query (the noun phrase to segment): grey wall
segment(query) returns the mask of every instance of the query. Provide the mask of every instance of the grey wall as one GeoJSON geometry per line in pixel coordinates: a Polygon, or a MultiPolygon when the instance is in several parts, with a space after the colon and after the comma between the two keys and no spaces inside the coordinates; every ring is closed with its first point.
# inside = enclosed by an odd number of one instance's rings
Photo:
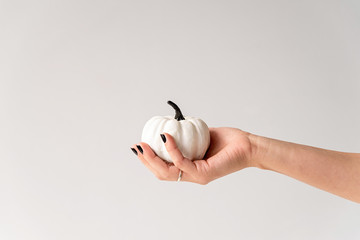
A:
{"type": "Polygon", "coordinates": [[[314,188],[280,174],[254,169],[246,169],[203,186],[187,183],[163,182],[156,179],[131,152],[129,147],[140,140],[143,125],[151,116],[174,114],[165,101],[171,99],[181,106],[185,115],[202,117],[210,126],[232,126],[261,135],[341,151],[360,152],[360,6],[359,1],[279,1],[115,1],[105,0],[79,1],[0,1],[0,238],[5,240],[24,239],[222,239],[360,239],[360,210],[359,205],[314,188]]]}

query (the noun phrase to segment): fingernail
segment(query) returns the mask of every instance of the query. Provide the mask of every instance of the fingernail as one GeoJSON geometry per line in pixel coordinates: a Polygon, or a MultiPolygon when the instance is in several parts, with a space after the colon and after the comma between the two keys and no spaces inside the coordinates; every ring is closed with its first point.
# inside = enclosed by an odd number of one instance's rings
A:
{"type": "Polygon", "coordinates": [[[138,155],[137,151],[133,148],[130,149],[134,152],[135,155],[138,155]]]}
{"type": "Polygon", "coordinates": [[[143,154],[143,150],[141,146],[139,145],[137,145],[137,147],[141,154],[143,154]]]}
{"type": "Polygon", "coordinates": [[[166,143],[166,138],[164,134],[160,134],[161,137],[163,142],[166,143]]]}

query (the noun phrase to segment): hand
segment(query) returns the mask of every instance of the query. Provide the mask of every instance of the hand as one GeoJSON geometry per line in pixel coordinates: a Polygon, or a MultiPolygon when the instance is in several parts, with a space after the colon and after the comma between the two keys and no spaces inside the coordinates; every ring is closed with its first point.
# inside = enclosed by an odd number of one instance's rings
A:
{"type": "Polygon", "coordinates": [[[177,147],[175,141],[171,135],[164,133],[166,140],[165,146],[173,162],[169,163],[158,157],[152,150],[149,145],[143,142],[133,146],[133,150],[145,166],[154,173],[157,178],[161,180],[176,181],[180,170],[184,171],[181,180],[205,185],[213,180],[242,169],[251,166],[251,159],[252,155],[250,137],[250,133],[245,132],[235,128],[210,128],[210,146],[203,160],[196,160],[192,161],[184,157],[177,147]]]}

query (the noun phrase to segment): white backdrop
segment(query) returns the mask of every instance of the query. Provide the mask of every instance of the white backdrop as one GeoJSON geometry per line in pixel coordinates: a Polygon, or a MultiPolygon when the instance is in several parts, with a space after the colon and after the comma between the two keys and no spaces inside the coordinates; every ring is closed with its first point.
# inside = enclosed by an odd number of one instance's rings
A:
{"type": "Polygon", "coordinates": [[[246,169],[217,180],[205,186],[188,183],[165,182],[157,180],[141,163],[129,149],[132,144],[139,142],[143,125],[153,115],[172,115],[173,111],[165,102],[171,99],[181,107],[185,115],[201,117],[210,126],[232,126],[260,135],[339,151],[360,152],[360,2],[354,0],[256,1],[143,1],[100,0],[82,1],[8,1],[0,0],[0,239],[8,240],[89,239],[282,239],[360,239],[360,206],[277,173],[255,169],[246,169]]]}

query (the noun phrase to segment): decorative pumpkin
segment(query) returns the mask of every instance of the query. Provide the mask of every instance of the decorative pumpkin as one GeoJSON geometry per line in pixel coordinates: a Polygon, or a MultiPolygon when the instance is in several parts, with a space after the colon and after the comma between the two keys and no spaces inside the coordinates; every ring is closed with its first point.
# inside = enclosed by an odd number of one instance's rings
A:
{"type": "Polygon", "coordinates": [[[184,117],[179,107],[171,101],[166,102],[175,109],[175,117],[167,116],[156,116],[147,121],[144,127],[142,134],[141,141],[146,142],[159,157],[171,163],[172,161],[159,135],[165,132],[173,136],[178,148],[182,152],[183,156],[191,160],[199,159],[203,158],[210,144],[210,135],[208,127],[204,121],[198,118],[188,116],[184,117]]]}

